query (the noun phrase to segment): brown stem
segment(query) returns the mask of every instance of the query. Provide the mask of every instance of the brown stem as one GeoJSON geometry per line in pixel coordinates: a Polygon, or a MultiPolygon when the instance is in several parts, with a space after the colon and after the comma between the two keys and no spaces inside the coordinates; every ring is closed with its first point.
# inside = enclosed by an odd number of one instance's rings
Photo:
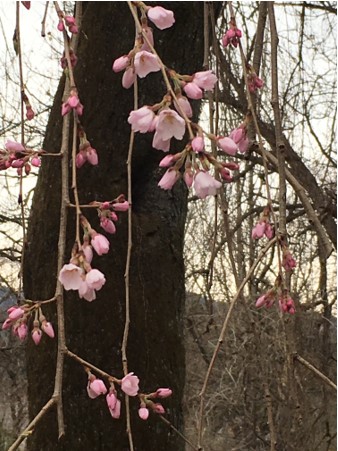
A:
{"type": "Polygon", "coordinates": [[[178,435],[193,449],[197,451],[200,449],[189,440],[176,428],[175,428],[171,422],[161,415],[159,415],[159,418],[166,424],[178,435]]]}
{"type": "Polygon", "coordinates": [[[49,1],[46,1],[45,9],[43,18],[41,24],[41,36],[44,37],[46,36],[45,28],[47,15],[49,3],[49,1]]]}
{"type": "Polygon", "coordinates": [[[120,383],[121,381],[115,377],[105,372],[99,368],[95,366],[89,362],[83,359],[76,354],[72,352],[65,348],[64,353],[64,354],[76,361],[78,362],[86,368],[88,368],[96,373],[102,377],[117,383],[120,383]]]}

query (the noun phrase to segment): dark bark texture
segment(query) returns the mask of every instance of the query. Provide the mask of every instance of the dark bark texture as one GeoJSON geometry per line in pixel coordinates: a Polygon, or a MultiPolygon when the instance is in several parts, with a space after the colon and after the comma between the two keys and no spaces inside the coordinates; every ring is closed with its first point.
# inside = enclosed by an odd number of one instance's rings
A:
{"type": "MultiPolygon", "coordinates": [[[[171,423],[181,430],[183,423],[181,402],[184,383],[184,349],[182,341],[182,315],[184,299],[183,235],[186,210],[186,190],[181,182],[169,193],[156,186],[163,172],[157,165],[164,153],[151,148],[152,136],[137,135],[133,161],[133,252],[131,266],[131,325],[128,349],[129,370],[135,372],[141,380],[141,391],[148,392],[160,387],[173,387],[173,397],[165,401],[171,423]]],[[[79,172],[80,203],[111,200],[121,193],[127,193],[127,154],[130,128],[126,120],[133,107],[132,89],[125,91],[121,85],[121,75],[111,71],[112,61],[132,48],[134,40],[134,25],[126,2],[89,2],[85,5],[75,76],[81,101],[85,107],[82,121],[88,138],[99,154],[99,166],[85,165],[79,172]]],[[[66,292],[66,331],[68,348],[93,364],[118,377],[123,377],[120,350],[123,333],[125,309],[124,275],[127,245],[127,214],[120,213],[116,235],[109,237],[111,249],[108,255],[94,258],[93,266],[104,272],[107,282],[93,303],[79,299],[76,293],[66,292]]],[[[112,420],[103,397],[92,400],[86,394],[87,375],[80,365],[66,358],[64,378],[64,404],[66,435],[58,443],[56,413],[53,408],[40,423],[29,440],[29,450],[112,450],[116,451],[129,449],[125,428],[124,405],[121,420],[112,420]]],[[[35,193],[30,220],[24,274],[25,295],[32,300],[53,297],[57,277],[56,268],[61,180],[58,158],[44,159],[35,193]]],[[[202,69],[203,47],[203,2],[171,2],[164,5],[175,12],[176,22],[173,28],[163,31],[154,30],[156,47],[165,64],[184,74],[202,69]]],[[[56,341],[45,336],[39,346],[28,344],[29,413],[32,418],[53,393],[56,349],[56,341]]],[[[153,414],[147,422],[137,418],[138,399],[130,399],[135,450],[184,450],[183,441],[153,414]]],[[[61,148],[61,97],[65,81],[61,81],[47,128],[44,149],[56,152],[61,148]]],[[[139,82],[139,106],[160,101],[166,92],[160,74],[152,74],[139,82]]],[[[75,238],[74,215],[70,212],[66,264],[75,238]]],[[[99,230],[99,222],[95,211],[85,211],[86,215],[95,229],[99,230]]],[[[55,306],[44,309],[45,316],[55,323],[55,306]]],[[[182,149],[182,143],[175,143],[176,149],[182,149]]],[[[196,117],[199,106],[196,102],[196,117]]]]}

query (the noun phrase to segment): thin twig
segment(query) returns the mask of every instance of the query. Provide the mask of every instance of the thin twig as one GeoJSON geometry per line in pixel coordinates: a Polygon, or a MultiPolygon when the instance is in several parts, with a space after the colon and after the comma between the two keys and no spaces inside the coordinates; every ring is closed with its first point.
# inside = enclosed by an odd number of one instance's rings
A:
{"type": "Polygon", "coordinates": [[[47,13],[48,11],[49,1],[46,1],[45,9],[43,18],[41,24],[41,36],[44,37],[46,36],[45,28],[46,24],[47,13]]]}
{"type": "Polygon", "coordinates": [[[296,360],[315,374],[327,384],[332,388],[337,391],[337,385],[326,376],[319,370],[310,363],[305,359],[298,354],[297,353],[293,355],[294,359],[295,360],[296,360]]]}
{"type": "Polygon", "coordinates": [[[64,353],[64,354],[69,357],[78,362],[86,368],[88,368],[92,370],[99,375],[109,380],[112,380],[113,382],[120,383],[121,381],[115,377],[109,374],[85,360],[80,357],[76,354],[72,352],[65,348],[64,353]]]}
{"type": "Polygon", "coordinates": [[[161,415],[159,415],[159,418],[166,424],[178,435],[193,449],[197,451],[198,451],[198,447],[195,445],[180,432],[171,422],[161,415]]]}
{"type": "Polygon", "coordinates": [[[56,399],[55,398],[51,398],[41,409],[37,415],[35,417],[28,425],[20,434],[13,444],[9,447],[8,451],[15,451],[23,441],[33,433],[34,428],[52,406],[56,403],[56,399]]]}

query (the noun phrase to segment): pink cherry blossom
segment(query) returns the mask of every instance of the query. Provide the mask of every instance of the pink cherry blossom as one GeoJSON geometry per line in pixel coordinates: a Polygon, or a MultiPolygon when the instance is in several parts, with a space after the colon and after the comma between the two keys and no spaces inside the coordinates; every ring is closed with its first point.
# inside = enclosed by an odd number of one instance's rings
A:
{"type": "Polygon", "coordinates": [[[88,242],[85,242],[82,247],[82,250],[84,254],[86,261],[86,262],[90,264],[93,258],[93,253],[92,246],[89,245],[88,242]]]}
{"type": "Polygon", "coordinates": [[[128,118],[128,123],[131,124],[133,132],[147,133],[151,129],[153,120],[156,114],[147,106],[143,106],[137,110],[131,111],[128,118]]]}
{"type": "Polygon", "coordinates": [[[156,26],[158,28],[161,30],[166,29],[172,26],[175,22],[175,20],[173,12],[164,8],[160,6],[155,6],[157,7],[150,7],[147,12],[148,17],[156,26]]]}
{"type": "Polygon", "coordinates": [[[177,97],[177,101],[178,102],[174,101],[174,105],[177,111],[181,114],[181,111],[179,110],[182,110],[188,118],[192,117],[193,114],[191,106],[189,100],[184,96],[180,95],[178,96],[177,97]]]}
{"type": "Polygon", "coordinates": [[[19,143],[14,141],[8,140],[5,145],[6,150],[7,150],[11,152],[20,152],[25,150],[24,146],[23,145],[19,143]]]}
{"type": "Polygon", "coordinates": [[[152,143],[152,147],[156,149],[161,150],[165,152],[168,152],[170,148],[170,139],[164,140],[162,139],[160,134],[157,132],[155,132],[152,143]]]}
{"type": "Polygon", "coordinates": [[[194,83],[200,88],[206,91],[213,91],[215,85],[217,81],[217,78],[215,74],[213,74],[211,70],[208,70],[204,71],[198,72],[193,75],[193,83],[194,83]]]}
{"type": "Polygon", "coordinates": [[[162,177],[158,184],[158,186],[164,190],[168,190],[172,188],[175,183],[176,183],[180,176],[179,172],[174,169],[169,168],[162,177]]]}
{"type": "Polygon", "coordinates": [[[158,118],[159,116],[158,122],[156,127],[156,131],[162,140],[165,141],[170,139],[174,137],[179,140],[183,138],[185,131],[185,123],[184,119],[180,116],[175,111],[168,108],[169,109],[164,109],[159,113],[158,118]]]}
{"type": "Polygon", "coordinates": [[[130,373],[129,373],[122,379],[121,384],[121,388],[127,395],[132,396],[136,396],[138,392],[139,388],[139,378],[132,372],[130,373]]]}
{"type": "Polygon", "coordinates": [[[114,392],[111,392],[107,394],[106,399],[109,410],[112,417],[112,418],[117,419],[120,417],[121,403],[114,392]]]}
{"type": "Polygon", "coordinates": [[[26,108],[26,116],[27,120],[32,120],[34,118],[35,114],[32,108],[30,106],[26,108]]]}
{"type": "Polygon", "coordinates": [[[218,181],[213,178],[208,172],[200,171],[195,175],[194,182],[194,187],[196,194],[199,198],[203,199],[210,195],[217,195],[217,189],[221,188],[222,184],[218,181]]]}
{"type": "MultiPolygon", "coordinates": [[[[107,389],[103,381],[99,379],[96,378],[92,380],[88,380],[87,390],[88,396],[92,399],[94,399],[102,394],[106,394],[107,393],[107,389]]],[[[93,377],[95,376],[90,376],[93,377]]]]}
{"type": "Polygon", "coordinates": [[[78,290],[81,284],[83,279],[82,278],[83,272],[81,268],[71,263],[67,264],[65,264],[61,270],[58,278],[61,283],[67,291],[70,290],[78,290]]]}
{"type": "Polygon", "coordinates": [[[156,391],[156,397],[160,398],[164,398],[169,397],[172,395],[172,390],[169,388],[158,388],[156,391]]]}
{"type": "Polygon", "coordinates": [[[136,74],[141,78],[145,77],[152,72],[156,72],[160,70],[160,65],[157,56],[149,52],[143,50],[137,53],[134,60],[134,65],[136,74]]]}
{"type": "Polygon", "coordinates": [[[92,246],[98,255],[102,255],[108,253],[110,244],[107,238],[104,236],[95,232],[92,236],[91,243],[92,246]]]}
{"type": "Polygon", "coordinates": [[[92,289],[96,290],[100,290],[104,284],[105,284],[106,280],[103,273],[96,269],[91,269],[86,275],[86,282],[89,288],[92,289]]]}
{"type": "Polygon", "coordinates": [[[126,69],[129,63],[130,59],[127,55],[123,55],[115,60],[112,67],[112,70],[116,73],[126,69]]]}
{"type": "Polygon", "coordinates": [[[89,302],[91,302],[96,299],[96,294],[95,290],[89,287],[86,281],[82,281],[82,283],[79,288],[78,293],[79,291],[79,297],[84,299],[88,301],[89,302]]]}
{"type": "Polygon", "coordinates": [[[186,94],[189,98],[197,100],[202,98],[203,96],[203,91],[196,83],[190,82],[186,84],[185,84],[183,88],[186,94]]]}
{"type": "Polygon", "coordinates": [[[134,83],[135,82],[136,76],[134,69],[132,67],[128,67],[130,68],[126,69],[123,75],[122,80],[122,85],[125,89],[129,89],[134,83]]]}
{"type": "Polygon", "coordinates": [[[197,153],[202,152],[204,149],[204,140],[202,136],[196,136],[191,142],[192,149],[197,153]]]}
{"type": "Polygon", "coordinates": [[[217,139],[217,143],[220,148],[226,153],[232,156],[236,155],[238,148],[237,144],[230,138],[228,137],[222,137],[217,139]]]}
{"type": "Polygon", "coordinates": [[[140,410],[139,408],[138,413],[139,417],[143,420],[147,420],[149,416],[149,410],[145,407],[140,407],[140,410]]]}

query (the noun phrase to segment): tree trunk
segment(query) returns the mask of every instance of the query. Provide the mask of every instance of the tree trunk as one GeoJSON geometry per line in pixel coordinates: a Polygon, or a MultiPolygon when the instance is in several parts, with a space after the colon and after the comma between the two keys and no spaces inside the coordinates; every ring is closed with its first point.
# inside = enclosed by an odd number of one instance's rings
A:
{"type": "MultiPolygon", "coordinates": [[[[131,326],[128,347],[129,370],[140,376],[140,391],[147,393],[159,387],[172,387],[173,397],[165,401],[170,421],[181,430],[183,423],[181,402],[184,383],[184,349],[182,341],[182,316],[184,297],[183,236],[186,210],[186,189],[180,181],[171,192],[162,191],[157,185],[163,171],[157,166],[164,153],[151,148],[152,135],[136,135],[133,163],[133,250],[131,266],[131,326]]],[[[127,154],[130,128],[127,122],[128,113],[133,109],[133,91],[121,88],[121,75],[111,71],[112,61],[131,50],[134,40],[134,25],[126,2],[87,2],[85,6],[75,76],[81,101],[85,108],[81,119],[89,140],[99,153],[99,166],[86,165],[79,170],[80,203],[110,200],[127,191],[127,154]]],[[[110,237],[111,249],[108,255],[94,258],[93,265],[104,273],[107,281],[93,303],[78,298],[77,293],[67,291],[65,302],[67,348],[96,366],[118,377],[123,377],[120,351],[124,325],[125,301],[124,275],[127,247],[127,214],[120,213],[116,235],[110,237]]],[[[55,408],[51,410],[39,424],[29,440],[29,450],[128,450],[123,402],[122,419],[111,419],[104,397],[90,400],[86,392],[87,375],[80,365],[66,358],[63,395],[66,429],[66,436],[58,442],[55,408]]],[[[47,299],[55,294],[60,195],[60,161],[55,157],[43,161],[34,197],[29,226],[24,275],[25,296],[30,299],[47,299]]],[[[164,31],[154,30],[156,49],[167,66],[188,74],[202,69],[203,47],[203,2],[169,2],[163,6],[174,11],[176,20],[174,27],[164,31]]],[[[32,418],[53,393],[55,367],[56,341],[45,336],[38,347],[30,342],[28,352],[29,411],[32,418]]],[[[137,418],[138,400],[131,398],[133,436],[136,450],[184,450],[183,443],[154,413],[147,422],[137,418]]],[[[50,152],[59,152],[61,138],[61,100],[64,79],[58,89],[46,133],[44,149],[50,152]]],[[[139,81],[140,106],[160,101],[166,92],[160,74],[152,74],[139,81]]],[[[64,263],[68,262],[75,236],[73,215],[69,212],[68,243],[64,263]]],[[[56,324],[55,305],[44,309],[45,316],[56,324]]],[[[94,228],[99,229],[96,212],[85,213],[94,228]]],[[[183,149],[182,142],[175,145],[176,149],[183,149]]],[[[195,120],[199,106],[196,101],[195,120]]]]}

